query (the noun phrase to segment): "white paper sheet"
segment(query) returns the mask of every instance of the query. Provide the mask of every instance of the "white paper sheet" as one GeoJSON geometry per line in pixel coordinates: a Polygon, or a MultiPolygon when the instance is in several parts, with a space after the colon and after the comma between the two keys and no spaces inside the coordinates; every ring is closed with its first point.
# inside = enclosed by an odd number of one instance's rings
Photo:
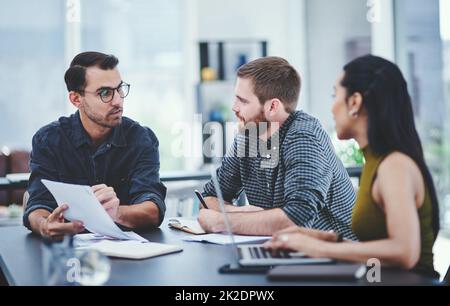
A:
{"type": "MultiPolygon", "coordinates": [[[[198,242],[206,242],[210,243],[223,245],[232,244],[232,240],[228,234],[205,234],[207,235],[189,236],[183,237],[183,241],[198,242]]],[[[271,236],[249,236],[233,235],[234,240],[236,244],[239,244],[252,242],[263,241],[271,239],[271,236]]]]}
{"type": "Polygon", "coordinates": [[[96,234],[123,240],[142,240],[139,238],[145,239],[139,236],[129,234],[124,232],[118,227],[107,213],[95,196],[90,186],[69,184],[65,183],[55,182],[43,179],[42,183],[47,187],[54,197],[58,205],[67,204],[70,208],[64,212],[64,217],[70,221],[79,221],[83,222],[85,228],[91,232],[96,234]]]}

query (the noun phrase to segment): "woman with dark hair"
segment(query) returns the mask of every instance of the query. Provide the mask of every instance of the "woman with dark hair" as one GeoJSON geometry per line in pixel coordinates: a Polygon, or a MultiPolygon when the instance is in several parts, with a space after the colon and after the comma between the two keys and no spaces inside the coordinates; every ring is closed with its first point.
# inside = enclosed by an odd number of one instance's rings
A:
{"type": "Polygon", "coordinates": [[[385,265],[396,266],[429,274],[434,275],[432,247],[439,231],[439,215],[438,202],[432,178],[425,163],[421,144],[415,125],[411,102],[404,77],[396,65],[379,57],[368,55],[354,60],[344,67],[344,73],[337,79],[332,110],[336,124],[338,139],[355,139],[364,153],[365,161],[356,202],[352,214],[352,228],[360,242],[341,241],[339,234],[297,227],[290,228],[276,233],[266,246],[276,252],[281,249],[299,251],[313,257],[328,257],[340,260],[365,263],[372,258],[377,258],[385,265]]]}

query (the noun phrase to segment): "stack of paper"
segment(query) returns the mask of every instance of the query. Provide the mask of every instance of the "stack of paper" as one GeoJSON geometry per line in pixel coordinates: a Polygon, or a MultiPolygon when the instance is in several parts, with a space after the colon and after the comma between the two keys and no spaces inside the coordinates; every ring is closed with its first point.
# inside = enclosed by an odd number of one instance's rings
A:
{"type": "MultiPolygon", "coordinates": [[[[103,236],[92,234],[79,234],[74,236],[74,245],[77,250],[96,250],[106,255],[106,256],[133,259],[141,259],[148,258],[170,253],[182,251],[181,247],[176,245],[162,244],[160,243],[146,242],[134,240],[113,240],[103,236]]],[[[139,236],[137,234],[130,232],[127,234],[139,236]]]]}
{"type": "MultiPolygon", "coordinates": [[[[74,247],[78,248],[81,247],[87,247],[104,240],[117,241],[127,241],[125,240],[120,240],[113,238],[101,235],[90,233],[84,233],[82,234],[78,234],[74,236],[74,240],[73,241],[74,247]]],[[[127,235],[135,238],[134,240],[141,242],[148,242],[148,240],[146,239],[134,232],[126,232],[127,235]]]]}

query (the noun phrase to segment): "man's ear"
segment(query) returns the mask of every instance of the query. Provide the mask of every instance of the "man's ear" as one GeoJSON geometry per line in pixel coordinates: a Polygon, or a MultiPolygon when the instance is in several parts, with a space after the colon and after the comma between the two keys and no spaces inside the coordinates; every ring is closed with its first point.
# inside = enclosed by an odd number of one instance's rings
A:
{"type": "Polygon", "coordinates": [[[283,108],[283,106],[282,102],[278,99],[274,98],[276,99],[273,99],[269,100],[268,105],[269,103],[269,108],[268,110],[270,114],[276,114],[280,108],[283,108]]]}
{"type": "Polygon", "coordinates": [[[357,115],[361,113],[363,101],[362,95],[358,92],[356,92],[351,96],[349,97],[348,101],[348,105],[349,113],[353,115],[357,115]]]}
{"type": "Polygon", "coordinates": [[[69,99],[72,104],[78,109],[80,108],[81,104],[81,97],[80,93],[74,91],[70,91],[69,94],[69,99]]]}

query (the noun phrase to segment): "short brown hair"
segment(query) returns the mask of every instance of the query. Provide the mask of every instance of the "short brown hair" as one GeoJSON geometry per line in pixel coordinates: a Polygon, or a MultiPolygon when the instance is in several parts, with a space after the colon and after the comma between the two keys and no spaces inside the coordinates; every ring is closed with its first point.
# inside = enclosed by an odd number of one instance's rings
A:
{"type": "Polygon", "coordinates": [[[296,110],[300,92],[301,84],[301,80],[299,75],[295,69],[285,59],[278,57],[263,57],[246,64],[239,68],[237,75],[240,78],[249,79],[253,82],[255,96],[257,96],[261,104],[271,99],[279,99],[283,104],[287,112],[291,113],[296,110]]]}
{"type": "Polygon", "coordinates": [[[103,53],[92,51],[81,53],[75,56],[66,72],[64,77],[65,81],[68,91],[83,92],[86,86],[86,70],[87,68],[96,66],[103,70],[107,70],[114,69],[118,65],[119,61],[114,55],[108,55],[103,53]]]}

